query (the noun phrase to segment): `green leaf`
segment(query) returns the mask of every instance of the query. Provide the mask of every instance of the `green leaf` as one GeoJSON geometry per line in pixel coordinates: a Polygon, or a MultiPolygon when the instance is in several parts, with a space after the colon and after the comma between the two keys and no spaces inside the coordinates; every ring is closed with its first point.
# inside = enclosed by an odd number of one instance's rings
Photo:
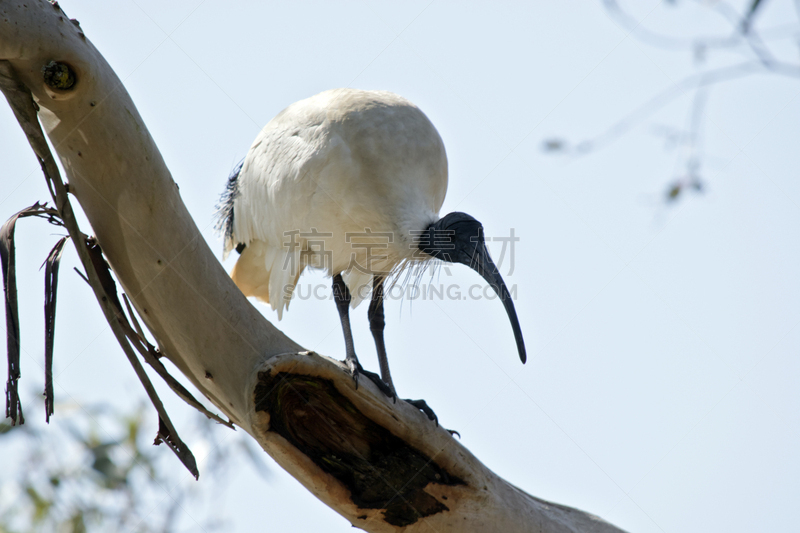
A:
{"type": "Polygon", "coordinates": [[[52,506],[53,502],[41,496],[34,487],[29,485],[27,486],[25,491],[34,507],[34,514],[33,519],[34,523],[39,523],[47,517],[52,506]]]}

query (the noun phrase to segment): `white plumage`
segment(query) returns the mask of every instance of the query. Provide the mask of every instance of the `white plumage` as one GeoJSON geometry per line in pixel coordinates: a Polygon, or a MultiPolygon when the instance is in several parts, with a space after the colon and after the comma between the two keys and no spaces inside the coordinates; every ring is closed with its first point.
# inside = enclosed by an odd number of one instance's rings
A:
{"type": "MultiPolygon", "coordinates": [[[[524,341],[511,296],[486,247],[482,224],[469,215],[457,212],[438,217],[447,189],[447,161],[443,141],[427,117],[413,104],[390,92],[337,89],[294,103],[273,118],[255,140],[241,166],[231,175],[220,209],[220,226],[225,232],[225,254],[235,247],[241,254],[230,276],[244,294],[268,302],[281,318],[305,267],[320,267],[333,277],[332,288],[345,339],[347,367],[357,386],[359,374],[366,376],[388,395],[396,398],[384,342],[383,284],[387,277],[415,264],[437,258],[448,262],[465,264],[480,274],[496,291],[509,316],[522,363],[526,360],[524,341]],[[355,307],[373,290],[368,315],[382,374],[364,371],[356,356],[347,305],[355,307]]],[[[435,413],[420,399],[410,402],[435,420],[435,413]]]]}
{"type": "Polygon", "coordinates": [[[414,104],[391,92],[334,89],[290,105],[270,121],[254,141],[233,184],[229,184],[230,207],[224,253],[241,244],[246,245],[231,275],[244,294],[270,303],[280,318],[302,271],[307,266],[323,267],[330,276],[341,272],[352,295],[353,308],[369,293],[373,274],[395,272],[417,261],[431,258],[418,250],[413,237],[438,219],[447,188],[447,161],[443,142],[429,119],[414,104]],[[365,243],[377,244],[369,255],[365,243]],[[384,235],[366,237],[366,230],[384,235]]]}

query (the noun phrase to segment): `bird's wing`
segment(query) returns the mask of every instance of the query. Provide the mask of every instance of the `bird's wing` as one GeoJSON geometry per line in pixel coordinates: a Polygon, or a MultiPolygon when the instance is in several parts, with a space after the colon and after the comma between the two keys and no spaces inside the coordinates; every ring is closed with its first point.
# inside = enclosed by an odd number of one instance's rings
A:
{"type": "Polygon", "coordinates": [[[287,308],[298,279],[307,264],[306,251],[309,232],[318,230],[324,234],[326,227],[336,223],[311,214],[332,211],[324,204],[331,203],[330,173],[347,158],[346,149],[336,137],[326,130],[326,117],[324,109],[305,106],[299,101],[274,118],[264,129],[254,142],[244,161],[237,180],[233,209],[232,240],[246,246],[232,274],[236,283],[247,296],[255,296],[271,305],[281,317],[283,309],[287,308]]]}

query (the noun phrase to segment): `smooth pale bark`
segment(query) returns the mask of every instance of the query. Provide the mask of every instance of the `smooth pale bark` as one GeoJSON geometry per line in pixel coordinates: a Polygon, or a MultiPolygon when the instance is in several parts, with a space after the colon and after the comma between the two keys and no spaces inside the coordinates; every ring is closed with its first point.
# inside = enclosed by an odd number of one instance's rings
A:
{"type": "Polygon", "coordinates": [[[401,401],[392,404],[369,380],[361,379],[358,390],[340,362],[309,352],[275,328],[243,297],[206,244],[181,199],[177,187],[127,92],[111,68],[75,24],[57,6],[41,0],[16,1],[0,0],[0,60],[8,61],[40,105],[39,117],[69,178],[70,191],[83,208],[114,271],[162,351],[209,400],[258,441],[267,453],[319,498],[359,528],[377,532],[405,531],[470,532],[477,531],[618,532],[617,528],[588,513],[536,499],[496,476],[445,430],[432,424],[420,411],[401,401]],[[52,59],[70,65],[77,75],[77,85],[66,91],[52,89],[43,81],[42,70],[52,59]]]}

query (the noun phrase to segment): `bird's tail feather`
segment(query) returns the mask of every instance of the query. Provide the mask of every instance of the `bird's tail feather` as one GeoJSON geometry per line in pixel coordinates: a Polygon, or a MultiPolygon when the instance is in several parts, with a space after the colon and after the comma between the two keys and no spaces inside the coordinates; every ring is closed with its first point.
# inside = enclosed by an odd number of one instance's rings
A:
{"type": "Polygon", "coordinates": [[[218,233],[222,234],[224,239],[223,260],[227,259],[228,254],[238,244],[235,240],[233,233],[234,217],[234,201],[239,196],[238,178],[244,163],[242,159],[229,175],[225,190],[222,194],[216,206],[215,219],[216,217],[215,229],[218,233]]]}
{"type": "Polygon", "coordinates": [[[273,310],[277,311],[279,320],[282,318],[283,311],[288,308],[292,294],[305,265],[301,263],[299,254],[292,254],[288,251],[270,246],[262,241],[251,241],[243,251],[231,273],[232,279],[246,297],[253,296],[262,301],[270,304],[273,310]]]}

